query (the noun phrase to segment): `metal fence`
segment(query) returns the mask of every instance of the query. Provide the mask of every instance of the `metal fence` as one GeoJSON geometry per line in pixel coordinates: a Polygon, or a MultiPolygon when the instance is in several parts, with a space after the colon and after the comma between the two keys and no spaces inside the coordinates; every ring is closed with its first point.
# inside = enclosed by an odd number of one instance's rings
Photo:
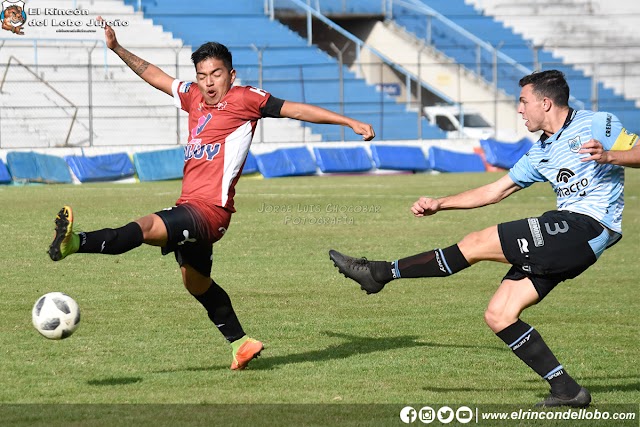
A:
{"type": "MultiPolygon", "coordinates": [[[[25,148],[67,146],[135,145],[168,145],[185,143],[187,134],[187,115],[174,107],[171,98],[147,85],[113,54],[94,41],[78,44],[54,41],[24,40],[0,42],[0,148],[25,148]]],[[[339,61],[334,64],[314,64],[296,63],[294,54],[286,66],[267,65],[264,59],[289,47],[247,46],[230,46],[232,52],[253,51],[258,62],[233,61],[241,84],[259,86],[278,97],[298,102],[307,102],[350,115],[372,117],[378,120],[376,132],[381,139],[393,139],[395,123],[407,123],[406,114],[411,115],[410,126],[415,126],[417,139],[421,139],[424,119],[422,107],[443,101],[439,94],[428,91],[405,70],[418,69],[418,74],[434,74],[436,67],[446,67],[448,76],[455,79],[467,74],[474,64],[461,64],[444,61],[438,64],[417,62],[391,65],[379,60],[368,62],[362,59],[357,45],[350,43],[340,49],[334,45],[339,61]],[[356,77],[366,76],[374,95],[366,95],[365,101],[351,93],[356,77]],[[319,87],[322,96],[310,93],[307,86],[319,87]],[[391,108],[399,103],[404,108],[391,108]]],[[[179,79],[192,80],[196,76],[190,58],[191,50],[183,47],[169,48],[151,48],[128,46],[134,53],[148,60],[179,79]]],[[[509,104],[514,110],[513,116],[500,118],[500,128],[515,132],[523,125],[515,113],[515,99],[507,99],[496,91],[492,96],[467,102],[461,108],[496,112],[499,105],[509,104]]],[[[311,132],[302,125],[299,133],[289,129],[290,135],[273,134],[273,129],[259,129],[254,140],[258,142],[294,140],[307,143],[311,132]]],[[[338,140],[350,139],[341,127],[327,126],[328,139],[338,140]]]]}

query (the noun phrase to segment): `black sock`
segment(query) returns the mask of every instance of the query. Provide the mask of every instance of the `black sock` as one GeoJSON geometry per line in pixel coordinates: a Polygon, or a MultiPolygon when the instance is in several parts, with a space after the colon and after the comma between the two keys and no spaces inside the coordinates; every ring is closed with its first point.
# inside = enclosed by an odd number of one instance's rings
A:
{"type": "Polygon", "coordinates": [[[500,338],[512,349],[514,353],[539,375],[550,383],[552,393],[556,396],[566,398],[574,398],[579,392],[581,387],[563,368],[537,331],[532,327],[519,319],[514,323],[496,334],[500,338]]]}
{"type": "Polygon", "coordinates": [[[207,291],[200,295],[193,296],[204,306],[208,313],[208,316],[218,329],[229,342],[232,342],[243,337],[245,334],[235,313],[232,306],[231,301],[228,295],[215,281],[211,280],[211,285],[207,291]]]}
{"type": "Polygon", "coordinates": [[[99,253],[116,255],[121,254],[137,247],[143,243],[143,233],[139,225],[135,221],[116,229],[108,228],[90,232],[84,232],[78,233],[80,241],[79,253],[99,253]]]}
{"type": "Polygon", "coordinates": [[[395,278],[392,273],[393,263],[385,261],[370,261],[370,267],[372,276],[377,282],[385,284],[389,282],[395,278]]]}
{"type": "Polygon", "coordinates": [[[398,260],[392,263],[392,268],[390,273],[393,278],[410,278],[433,277],[445,277],[456,273],[470,266],[470,265],[461,252],[457,244],[443,249],[436,249],[409,257],[398,260]]]}

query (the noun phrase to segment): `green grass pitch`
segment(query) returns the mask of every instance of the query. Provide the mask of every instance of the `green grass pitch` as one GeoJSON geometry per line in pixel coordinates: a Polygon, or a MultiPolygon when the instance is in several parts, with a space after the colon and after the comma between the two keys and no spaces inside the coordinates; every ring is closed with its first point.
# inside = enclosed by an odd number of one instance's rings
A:
{"type": "MultiPolygon", "coordinates": [[[[547,395],[547,384],[525,366],[484,324],[482,312],[509,266],[483,262],[447,279],[418,279],[393,282],[380,294],[368,296],[336,271],[327,255],[331,248],[353,255],[391,260],[454,243],[469,232],[500,222],[538,215],[555,207],[555,196],[548,184],[537,184],[493,206],[467,211],[447,211],[428,218],[415,219],[408,210],[419,195],[448,195],[495,180],[501,174],[479,174],[298,177],[266,180],[243,176],[237,187],[236,212],[226,236],[214,246],[213,278],[228,291],[246,332],[266,343],[262,356],[241,372],[230,372],[230,348],[208,319],[202,307],[184,290],[174,256],[161,257],[159,248],[144,246],[121,256],[76,255],[54,264],[45,253],[52,237],[54,216],[63,204],[73,205],[76,231],[120,226],[134,219],[172,205],[179,195],[180,182],[0,187],[1,270],[0,404],[396,404],[508,404],[529,406],[547,395]],[[50,342],[39,335],[31,326],[31,307],[39,296],[51,291],[63,291],[76,299],[83,313],[80,327],[71,338],[50,342]]],[[[639,313],[640,171],[627,169],[624,238],[579,278],[560,284],[542,303],[527,310],[521,318],[537,328],[570,374],[592,391],[595,405],[640,403],[639,313]]]]}

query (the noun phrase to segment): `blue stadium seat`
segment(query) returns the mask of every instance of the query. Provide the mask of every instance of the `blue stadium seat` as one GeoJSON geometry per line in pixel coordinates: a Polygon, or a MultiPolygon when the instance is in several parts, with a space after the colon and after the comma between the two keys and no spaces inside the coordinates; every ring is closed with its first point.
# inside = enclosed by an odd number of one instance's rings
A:
{"type": "MultiPolygon", "coordinates": [[[[388,139],[416,139],[418,126],[414,113],[408,112],[391,97],[378,91],[345,67],[341,70],[336,60],[314,46],[309,46],[306,40],[284,25],[265,16],[263,2],[252,0],[238,0],[231,2],[213,2],[205,0],[178,3],[166,0],[143,0],[144,15],[196,48],[207,41],[218,41],[228,46],[233,53],[234,65],[242,84],[259,86],[276,96],[290,101],[312,103],[338,112],[340,108],[339,76],[342,70],[345,86],[345,101],[349,107],[366,115],[373,113],[390,116],[372,121],[378,135],[388,139]],[[263,62],[262,77],[258,68],[258,53],[251,46],[264,48],[262,58],[263,62]],[[413,121],[413,125],[408,129],[405,124],[413,121]]],[[[342,10],[351,13],[365,13],[380,14],[382,3],[362,0],[343,1],[331,0],[322,4],[332,10],[342,10]]],[[[325,141],[341,140],[342,130],[335,126],[311,125],[312,130],[321,134],[325,141]]],[[[350,140],[357,140],[361,137],[346,129],[345,136],[350,140]]],[[[434,127],[424,134],[438,134],[438,130],[434,127]]],[[[126,0],[128,4],[135,4],[135,0],[126,0]]],[[[429,123],[422,125],[428,128],[433,127],[429,123]]]]}
{"type": "MultiPolygon", "coordinates": [[[[493,46],[501,45],[500,51],[529,69],[533,69],[534,53],[530,43],[492,18],[484,16],[462,0],[420,0],[425,4],[485,42],[493,46]]],[[[486,51],[481,52],[479,64],[475,43],[452,30],[438,19],[431,19],[431,41],[434,46],[473,72],[479,72],[480,76],[489,82],[493,82],[493,54],[486,51]]],[[[592,79],[576,68],[564,64],[550,52],[542,50],[537,53],[542,69],[559,69],[564,72],[570,85],[572,96],[590,109],[592,79]]],[[[640,114],[633,103],[600,85],[598,85],[598,110],[612,112],[634,126],[640,114]]],[[[427,20],[424,15],[417,14],[411,10],[398,5],[394,7],[394,20],[419,38],[425,39],[427,35],[427,20]]],[[[505,63],[498,66],[498,87],[517,98],[519,94],[518,80],[522,77],[522,72],[505,63]]]]}
{"type": "MultiPolygon", "coordinates": [[[[232,2],[217,2],[213,3],[209,0],[192,0],[185,2],[179,2],[164,0],[142,0],[143,10],[145,14],[164,14],[173,16],[180,15],[195,15],[216,14],[220,15],[241,13],[246,14],[263,14],[263,4],[254,0],[235,0],[232,2]]],[[[131,5],[137,8],[138,0],[124,0],[125,4],[131,5]]]]}

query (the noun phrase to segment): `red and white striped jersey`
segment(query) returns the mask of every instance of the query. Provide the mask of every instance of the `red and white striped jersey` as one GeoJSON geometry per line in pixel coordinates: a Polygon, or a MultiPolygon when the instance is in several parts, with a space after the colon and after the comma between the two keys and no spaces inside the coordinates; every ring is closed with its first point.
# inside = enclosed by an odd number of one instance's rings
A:
{"type": "Polygon", "coordinates": [[[184,163],[182,193],[176,204],[192,201],[223,207],[235,213],[233,198],[235,193],[235,186],[241,174],[258,120],[262,117],[260,109],[265,106],[270,94],[260,89],[247,86],[233,86],[217,105],[207,105],[196,83],[174,80],[172,90],[176,106],[189,113],[189,131],[188,142],[184,150],[184,163]]]}

